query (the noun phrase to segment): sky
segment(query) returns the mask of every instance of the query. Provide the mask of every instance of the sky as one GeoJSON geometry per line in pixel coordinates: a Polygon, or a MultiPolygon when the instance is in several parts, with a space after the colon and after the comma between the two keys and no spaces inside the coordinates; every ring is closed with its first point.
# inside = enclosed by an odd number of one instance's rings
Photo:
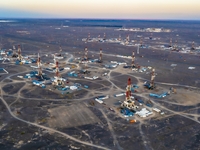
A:
{"type": "Polygon", "coordinates": [[[90,18],[97,19],[95,18],[108,19],[168,19],[191,20],[200,20],[200,0],[0,0],[0,18],[90,18]]]}

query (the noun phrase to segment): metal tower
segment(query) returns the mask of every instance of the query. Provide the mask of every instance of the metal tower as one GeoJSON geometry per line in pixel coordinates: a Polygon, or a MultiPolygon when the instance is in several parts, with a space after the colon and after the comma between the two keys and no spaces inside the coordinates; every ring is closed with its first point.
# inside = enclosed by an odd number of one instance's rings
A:
{"type": "Polygon", "coordinates": [[[129,35],[127,35],[126,40],[126,44],[129,44],[130,39],[129,35]]]}
{"type": "Polygon", "coordinates": [[[58,61],[56,61],[56,69],[55,74],[56,72],[56,77],[59,77],[59,72],[58,61]]]}
{"type": "Polygon", "coordinates": [[[60,52],[62,52],[62,47],[60,45],[59,48],[60,52]]]}
{"type": "Polygon", "coordinates": [[[170,38],[170,47],[172,47],[172,38],[170,38]]]}
{"type": "Polygon", "coordinates": [[[40,56],[38,52],[38,58],[37,62],[38,68],[38,76],[42,76],[41,61],[40,56]]]}
{"type": "Polygon", "coordinates": [[[178,41],[177,40],[175,41],[174,50],[177,50],[177,45],[178,41]]]}
{"type": "Polygon", "coordinates": [[[155,69],[153,67],[151,74],[151,80],[150,85],[153,89],[155,86],[154,85],[155,73],[155,69]]]}
{"type": "Polygon", "coordinates": [[[132,57],[132,68],[136,67],[135,66],[135,54],[133,50],[132,57]]]}
{"type": "Polygon", "coordinates": [[[90,33],[88,33],[88,36],[86,41],[87,43],[90,38],[90,33]]]}
{"type": "Polygon", "coordinates": [[[85,57],[84,55],[84,60],[86,60],[87,62],[88,58],[88,51],[87,47],[85,47],[84,51],[85,57]]]}
{"type": "Polygon", "coordinates": [[[137,54],[139,54],[139,50],[140,46],[138,44],[137,50],[137,54]]]}
{"type": "Polygon", "coordinates": [[[132,79],[128,78],[128,81],[126,89],[126,101],[131,100],[131,80],[132,79]]]}
{"type": "Polygon", "coordinates": [[[119,35],[118,40],[121,41],[121,35],[119,35]]]}
{"type": "Polygon", "coordinates": [[[194,50],[195,50],[195,44],[193,40],[191,49],[194,50]]]}
{"type": "Polygon", "coordinates": [[[104,33],[104,37],[103,40],[106,40],[106,33],[104,33]]]}
{"type": "Polygon", "coordinates": [[[100,52],[99,61],[102,62],[102,49],[100,49],[100,52]]]}
{"type": "Polygon", "coordinates": [[[142,47],[143,43],[143,39],[141,37],[140,42],[140,47],[142,47]]]}
{"type": "Polygon", "coordinates": [[[18,45],[18,59],[21,61],[22,60],[21,49],[20,45],[18,45]]]}
{"type": "Polygon", "coordinates": [[[153,35],[152,32],[149,38],[149,39],[153,39],[153,35]]]}
{"type": "Polygon", "coordinates": [[[98,35],[98,40],[99,42],[101,38],[100,37],[102,36],[98,35]]]}

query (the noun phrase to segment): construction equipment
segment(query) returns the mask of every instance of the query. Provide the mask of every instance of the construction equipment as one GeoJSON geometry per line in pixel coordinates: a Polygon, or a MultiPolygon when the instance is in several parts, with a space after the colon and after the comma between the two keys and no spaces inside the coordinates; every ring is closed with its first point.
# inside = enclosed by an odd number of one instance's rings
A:
{"type": "Polygon", "coordinates": [[[136,123],[136,120],[134,119],[132,119],[128,122],[132,123],[136,123]]]}
{"type": "Polygon", "coordinates": [[[177,93],[175,88],[171,87],[170,90],[171,93],[176,94],[177,93]]]}

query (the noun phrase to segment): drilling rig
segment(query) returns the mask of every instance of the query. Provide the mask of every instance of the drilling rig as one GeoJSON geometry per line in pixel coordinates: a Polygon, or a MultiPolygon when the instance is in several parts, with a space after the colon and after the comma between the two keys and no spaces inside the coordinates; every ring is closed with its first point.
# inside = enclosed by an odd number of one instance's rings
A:
{"type": "Polygon", "coordinates": [[[130,110],[134,110],[135,111],[138,107],[139,106],[135,105],[135,102],[131,99],[133,98],[131,94],[131,89],[132,85],[131,82],[131,78],[128,78],[128,81],[126,89],[126,97],[124,101],[121,105],[122,108],[126,108],[130,110]]]}
{"type": "Polygon", "coordinates": [[[55,74],[52,84],[55,86],[60,87],[64,87],[64,81],[65,81],[67,80],[61,77],[60,76],[59,72],[58,61],[56,61],[56,65],[55,74]]]}
{"type": "Polygon", "coordinates": [[[104,40],[105,42],[106,38],[106,33],[104,33],[103,41],[104,40]]]}
{"type": "Polygon", "coordinates": [[[38,58],[37,62],[38,68],[38,72],[37,76],[43,78],[42,75],[41,61],[39,53],[38,54],[38,58]]]}
{"type": "Polygon", "coordinates": [[[135,62],[135,54],[133,50],[132,57],[132,68],[135,68],[136,67],[135,62]]]}
{"type": "Polygon", "coordinates": [[[191,50],[195,50],[195,45],[193,40],[191,50]]]}
{"type": "Polygon", "coordinates": [[[17,59],[21,62],[22,61],[21,48],[19,44],[18,47],[18,58],[17,59]]]}
{"type": "Polygon", "coordinates": [[[169,47],[172,47],[172,38],[170,38],[170,43],[169,47]]]}
{"type": "Polygon", "coordinates": [[[146,81],[144,84],[145,87],[152,90],[156,87],[155,84],[154,79],[155,81],[155,70],[153,67],[151,74],[151,78],[150,82],[146,81]]]}
{"type": "Polygon", "coordinates": [[[102,55],[102,49],[100,49],[99,58],[98,62],[101,63],[102,63],[102,57],[103,53],[102,55]]]}
{"type": "Polygon", "coordinates": [[[87,43],[90,39],[90,33],[88,33],[88,37],[87,37],[86,41],[87,43]]]}
{"type": "Polygon", "coordinates": [[[16,49],[14,45],[13,46],[13,52],[12,57],[14,58],[18,58],[18,54],[16,53],[16,49]]]}
{"type": "Polygon", "coordinates": [[[127,35],[125,44],[128,45],[130,41],[130,39],[129,35],[127,35]]]}
{"type": "Polygon", "coordinates": [[[87,61],[88,61],[88,51],[87,47],[85,47],[84,52],[84,60],[87,61]]]}

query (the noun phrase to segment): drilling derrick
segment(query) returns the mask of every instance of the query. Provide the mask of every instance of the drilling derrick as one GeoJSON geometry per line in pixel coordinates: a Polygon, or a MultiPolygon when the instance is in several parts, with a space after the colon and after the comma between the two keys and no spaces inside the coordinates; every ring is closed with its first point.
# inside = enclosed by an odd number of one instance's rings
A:
{"type": "Polygon", "coordinates": [[[119,41],[121,41],[121,35],[119,35],[118,40],[119,41]]]}
{"type": "Polygon", "coordinates": [[[83,59],[85,63],[85,69],[87,69],[88,57],[88,51],[87,47],[85,47],[84,52],[84,59],[83,59]]]}
{"type": "Polygon", "coordinates": [[[60,45],[59,48],[60,52],[62,52],[62,47],[60,45]]]}
{"type": "Polygon", "coordinates": [[[128,82],[126,89],[126,101],[132,100],[131,99],[131,79],[129,77],[128,82]]]}
{"type": "Polygon", "coordinates": [[[154,83],[155,75],[155,69],[153,67],[151,74],[151,79],[150,84],[151,88],[154,88],[155,87],[154,83]]]}
{"type": "Polygon", "coordinates": [[[100,39],[100,35],[98,35],[98,41],[102,40],[100,39]]]}
{"type": "Polygon", "coordinates": [[[194,42],[193,40],[191,50],[195,50],[194,42]]]}
{"type": "Polygon", "coordinates": [[[38,68],[38,76],[42,76],[41,61],[39,54],[38,52],[38,58],[37,62],[38,68]]]}
{"type": "Polygon", "coordinates": [[[137,50],[137,54],[139,54],[139,50],[140,46],[138,44],[137,50]]]}
{"type": "Polygon", "coordinates": [[[152,32],[149,38],[150,39],[152,40],[153,39],[153,35],[152,32]]]}
{"type": "Polygon", "coordinates": [[[175,41],[174,50],[177,50],[177,45],[178,41],[177,40],[175,41]]]}
{"type": "Polygon", "coordinates": [[[135,54],[133,50],[132,57],[132,68],[136,67],[135,66],[135,54]]]}
{"type": "Polygon", "coordinates": [[[16,48],[13,44],[13,52],[12,57],[16,57],[14,58],[18,57],[18,54],[16,52],[16,48]]]}
{"type": "Polygon", "coordinates": [[[84,51],[85,57],[84,55],[84,60],[87,61],[88,59],[88,51],[87,47],[85,47],[84,51]]]}
{"type": "Polygon", "coordinates": [[[100,49],[99,63],[100,62],[102,62],[102,49],[100,49]]]}
{"type": "Polygon", "coordinates": [[[56,72],[56,77],[59,77],[59,72],[58,61],[56,61],[56,67],[55,74],[56,72]]]}
{"type": "Polygon", "coordinates": [[[104,33],[104,37],[103,40],[106,40],[106,33],[104,33]]]}
{"type": "Polygon", "coordinates": [[[121,105],[122,108],[128,108],[130,110],[135,110],[139,107],[138,106],[137,107],[132,99],[131,92],[131,80],[132,79],[128,78],[128,81],[126,89],[126,97],[124,101],[121,105]]]}
{"type": "Polygon", "coordinates": [[[15,50],[16,49],[14,44],[13,46],[13,50],[15,50]]]}
{"type": "Polygon", "coordinates": [[[20,45],[18,45],[18,57],[19,61],[22,61],[22,58],[20,45]]]}
{"type": "Polygon", "coordinates": [[[170,43],[169,47],[172,47],[172,38],[170,38],[170,43]]]}
{"type": "Polygon", "coordinates": [[[60,76],[59,72],[58,61],[56,61],[56,66],[54,79],[52,84],[55,86],[62,87],[64,87],[64,81],[67,81],[61,77],[60,76]]]}
{"type": "Polygon", "coordinates": [[[129,35],[127,35],[126,40],[126,44],[129,44],[130,39],[129,35]]]}
{"type": "Polygon", "coordinates": [[[141,37],[140,42],[140,47],[142,47],[143,43],[143,39],[141,37]]]}
{"type": "Polygon", "coordinates": [[[90,38],[90,33],[88,33],[88,36],[86,41],[87,43],[90,38]]]}

